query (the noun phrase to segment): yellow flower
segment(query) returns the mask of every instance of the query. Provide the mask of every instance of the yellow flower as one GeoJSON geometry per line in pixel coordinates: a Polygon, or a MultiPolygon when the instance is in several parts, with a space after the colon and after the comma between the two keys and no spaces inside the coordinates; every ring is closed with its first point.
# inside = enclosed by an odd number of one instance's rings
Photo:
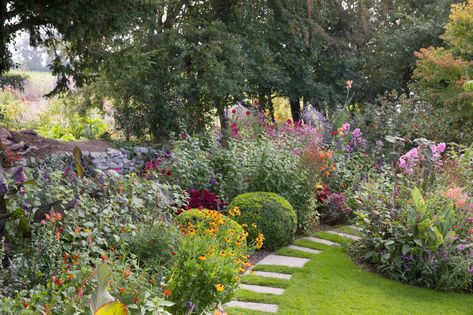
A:
{"type": "Polygon", "coordinates": [[[207,258],[203,255],[199,256],[198,255],[198,259],[202,261],[205,261],[206,259],[207,258]]]}
{"type": "Polygon", "coordinates": [[[255,223],[253,223],[252,226],[253,228],[257,228],[257,224],[255,223]]]}
{"type": "Polygon", "coordinates": [[[215,285],[217,291],[221,292],[224,291],[225,288],[224,287],[222,284],[219,284],[215,285]]]}
{"type": "Polygon", "coordinates": [[[241,225],[243,228],[247,228],[249,226],[247,224],[243,224],[241,225]]]}
{"type": "Polygon", "coordinates": [[[226,255],[225,251],[221,251],[220,254],[220,256],[225,257],[226,255]]]}

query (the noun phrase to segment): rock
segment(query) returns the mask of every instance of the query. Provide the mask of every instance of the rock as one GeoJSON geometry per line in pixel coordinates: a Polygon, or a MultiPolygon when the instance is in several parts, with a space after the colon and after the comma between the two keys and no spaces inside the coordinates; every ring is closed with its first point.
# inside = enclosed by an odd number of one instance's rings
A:
{"type": "Polygon", "coordinates": [[[22,140],[21,142],[14,144],[13,144],[9,146],[8,147],[9,150],[14,151],[25,148],[26,146],[26,145],[22,140]]]}
{"type": "Polygon", "coordinates": [[[27,135],[33,135],[31,136],[39,137],[38,133],[36,131],[32,130],[25,130],[20,132],[27,135]]]}
{"type": "Polygon", "coordinates": [[[0,140],[3,142],[8,139],[11,139],[12,137],[11,133],[5,128],[0,128],[0,140]]]}
{"type": "Polygon", "coordinates": [[[136,152],[144,154],[148,154],[150,151],[151,150],[147,147],[143,147],[137,146],[134,148],[136,152]]]}
{"type": "Polygon", "coordinates": [[[19,155],[25,155],[30,152],[33,151],[37,151],[38,149],[39,148],[35,146],[31,146],[29,147],[25,150],[21,152],[18,152],[19,155]]]}
{"type": "Polygon", "coordinates": [[[106,153],[111,155],[113,154],[118,155],[116,154],[120,155],[122,153],[119,150],[111,148],[108,148],[106,152],[106,153]]]}

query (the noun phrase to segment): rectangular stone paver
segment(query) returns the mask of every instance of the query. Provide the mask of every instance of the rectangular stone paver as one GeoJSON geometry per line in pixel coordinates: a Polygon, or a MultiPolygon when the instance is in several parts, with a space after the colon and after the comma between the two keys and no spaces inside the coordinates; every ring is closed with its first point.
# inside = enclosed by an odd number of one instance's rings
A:
{"type": "Polygon", "coordinates": [[[282,279],[288,280],[292,278],[292,275],[290,274],[278,273],[274,272],[258,271],[254,271],[252,272],[249,270],[244,273],[247,275],[251,275],[269,278],[282,279]]]}
{"type": "Polygon", "coordinates": [[[315,237],[305,237],[301,239],[303,239],[318,243],[330,246],[340,246],[340,244],[327,240],[315,237]]]}
{"type": "Polygon", "coordinates": [[[321,252],[321,251],[305,247],[298,246],[294,245],[289,245],[288,248],[304,252],[314,254],[320,254],[321,252]]]}
{"type": "Polygon", "coordinates": [[[328,233],[340,236],[346,238],[356,241],[360,240],[362,238],[357,236],[345,233],[336,231],[327,231],[327,233],[328,233]]]}
{"type": "Polygon", "coordinates": [[[273,313],[277,313],[278,311],[278,305],[272,304],[257,303],[251,302],[236,301],[232,301],[226,304],[225,303],[225,307],[232,307],[245,309],[263,312],[273,313]]]}
{"type": "Polygon", "coordinates": [[[283,256],[271,254],[259,262],[258,261],[258,265],[273,265],[291,267],[302,267],[310,260],[308,259],[295,257],[283,256]]]}
{"type": "Polygon", "coordinates": [[[241,284],[238,286],[242,289],[247,290],[258,293],[270,294],[277,295],[281,295],[284,293],[284,289],[280,288],[271,287],[256,285],[241,284]]]}

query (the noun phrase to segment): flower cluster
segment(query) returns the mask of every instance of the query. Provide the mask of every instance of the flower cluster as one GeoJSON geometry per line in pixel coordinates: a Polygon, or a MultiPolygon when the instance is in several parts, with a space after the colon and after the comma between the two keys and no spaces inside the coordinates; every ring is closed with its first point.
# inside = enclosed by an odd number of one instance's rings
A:
{"type": "Polygon", "coordinates": [[[422,167],[422,161],[428,161],[432,162],[434,167],[441,167],[443,164],[442,157],[442,153],[445,151],[446,147],[445,143],[441,143],[437,145],[433,144],[427,145],[429,146],[423,145],[412,149],[399,158],[399,166],[406,174],[413,175],[415,167],[422,167]]]}

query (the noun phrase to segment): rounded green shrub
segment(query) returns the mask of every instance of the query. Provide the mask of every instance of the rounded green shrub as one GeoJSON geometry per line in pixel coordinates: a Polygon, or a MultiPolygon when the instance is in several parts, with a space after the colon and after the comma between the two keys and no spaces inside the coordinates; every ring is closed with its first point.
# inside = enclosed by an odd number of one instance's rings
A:
{"type": "Polygon", "coordinates": [[[235,220],[242,225],[246,224],[249,228],[249,235],[248,237],[250,241],[255,240],[259,233],[263,234],[265,238],[263,249],[273,250],[289,244],[294,238],[297,225],[297,216],[291,204],[284,198],[274,193],[262,192],[253,192],[239,195],[234,198],[228,208],[229,212],[236,213],[235,208],[239,209],[240,215],[235,215],[235,220]]]}

